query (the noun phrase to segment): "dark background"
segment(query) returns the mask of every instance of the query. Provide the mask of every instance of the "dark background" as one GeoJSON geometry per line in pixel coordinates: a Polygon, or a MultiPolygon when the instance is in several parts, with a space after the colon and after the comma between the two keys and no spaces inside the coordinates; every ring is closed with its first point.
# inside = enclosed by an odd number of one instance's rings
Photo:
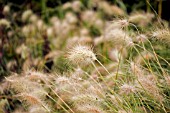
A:
{"type": "MultiPolygon", "coordinates": [[[[42,6],[41,2],[45,0],[24,0],[26,1],[22,0],[0,0],[0,15],[1,19],[3,17],[2,12],[3,6],[5,6],[7,4],[12,4],[12,8],[16,11],[20,11],[26,9],[26,8],[30,8],[36,12],[36,13],[40,13],[41,11],[41,4],[42,6]]],[[[146,0],[106,0],[112,3],[116,3],[119,6],[120,1],[123,2],[126,7],[127,12],[129,13],[133,10],[140,9],[144,10],[148,9],[145,7],[147,7],[146,0]]],[[[170,0],[162,0],[162,18],[169,21],[170,19],[170,0]]],[[[53,8],[62,4],[68,1],[73,1],[71,0],[46,0],[46,6],[49,7],[53,8]]],[[[150,0],[150,3],[154,9],[154,10],[158,11],[158,6],[159,0],[150,0]]],[[[83,2],[87,2],[89,0],[80,0],[83,2]]]]}

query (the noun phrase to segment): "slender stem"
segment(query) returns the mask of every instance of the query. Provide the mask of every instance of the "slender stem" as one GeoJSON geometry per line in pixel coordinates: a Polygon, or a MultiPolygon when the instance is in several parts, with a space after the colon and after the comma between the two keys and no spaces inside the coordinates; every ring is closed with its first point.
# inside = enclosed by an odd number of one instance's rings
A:
{"type": "Polygon", "coordinates": [[[58,94],[51,88],[50,88],[57,97],[69,108],[72,113],[75,113],[70,107],[58,94]]]}
{"type": "MultiPolygon", "coordinates": [[[[51,96],[47,94],[48,97],[56,103],[58,102],[54,99],[53,100],[53,96],[52,98],[51,96]]],[[[60,104],[59,105],[68,113],[70,112],[64,107],[60,104]]]]}
{"type": "Polygon", "coordinates": [[[147,10],[146,8],[147,12],[150,12],[150,7],[148,3],[150,3],[150,0],[146,0],[146,2],[147,10]]]}
{"type": "Polygon", "coordinates": [[[162,0],[159,0],[158,9],[158,14],[161,19],[162,11],[162,0]]]}
{"type": "Polygon", "coordinates": [[[97,62],[104,68],[106,72],[110,75],[110,73],[106,68],[100,61],[96,59],[97,62]]]}

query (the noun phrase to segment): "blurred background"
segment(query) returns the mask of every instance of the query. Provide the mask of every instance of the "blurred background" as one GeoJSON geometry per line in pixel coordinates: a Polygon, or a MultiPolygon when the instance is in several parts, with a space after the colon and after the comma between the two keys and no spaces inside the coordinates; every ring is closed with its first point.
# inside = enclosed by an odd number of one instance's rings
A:
{"type": "MultiPolygon", "coordinates": [[[[82,28],[85,28],[84,34],[90,37],[89,42],[102,34],[104,28],[101,24],[105,23],[107,21],[111,21],[115,18],[122,18],[127,17],[128,14],[133,16],[133,12],[139,12],[146,17],[151,18],[155,15],[155,17],[160,17],[166,21],[166,25],[169,26],[170,14],[169,15],[170,7],[170,0],[76,0],[30,0],[0,0],[0,18],[2,19],[1,23],[0,32],[0,75],[7,75],[11,72],[20,72],[26,69],[27,65],[36,69],[40,69],[48,71],[52,69],[62,71],[69,67],[63,57],[60,53],[64,50],[66,39],[60,37],[72,37],[80,31],[81,32],[82,28]],[[98,23],[92,23],[98,26],[89,24],[91,19],[92,15],[97,15],[98,23]],[[59,59],[54,61],[54,56],[60,56],[56,58],[59,59]],[[4,27],[3,24],[7,25],[10,24],[10,27],[4,27]],[[148,17],[148,13],[153,13],[148,17]],[[56,40],[62,41],[58,43],[56,40]],[[71,28],[66,27],[71,25],[71,28]],[[58,28],[62,30],[57,31],[58,28]],[[89,31],[88,35],[85,33],[89,31]],[[87,15],[87,19],[85,16],[82,15],[87,15]],[[4,19],[6,19],[4,23],[4,19]]],[[[138,27],[146,31],[150,28],[147,25],[146,28],[138,27]]],[[[167,56],[168,52],[164,54],[167,56]]],[[[156,20],[155,18],[152,20],[156,20]]],[[[144,22],[142,25],[146,23],[144,22]]]]}
{"type": "MultiPolygon", "coordinates": [[[[153,12],[153,9],[158,13],[160,14],[162,18],[169,21],[170,17],[169,10],[170,12],[170,0],[105,0],[109,2],[109,3],[116,4],[122,8],[129,13],[134,10],[138,10],[141,9],[146,11],[147,10],[152,10],[153,12]],[[151,5],[152,7],[152,8],[150,7],[151,5]]],[[[3,17],[2,10],[3,10],[3,6],[7,4],[10,4],[13,10],[16,11],[20,11],[31,8],[34,11],[38,14],[42,15],[45,13],[49,13],[44,15],[48,16],[55,15],[53,14],[57,11],[47,11],[45,12],[42,14],[43,10],[46,10],[43,8],[55,8],[59,7],[63,4],[70,1],[75,1],[73,0],[30,0],[19,0],[15,1],[11,0],[1,0],[0,3],[1,7],[0,12],[0,17],[3,17]]],[[[87,5],[87,3],[91,0],[79,0],[82,2],[87,5]]]]}

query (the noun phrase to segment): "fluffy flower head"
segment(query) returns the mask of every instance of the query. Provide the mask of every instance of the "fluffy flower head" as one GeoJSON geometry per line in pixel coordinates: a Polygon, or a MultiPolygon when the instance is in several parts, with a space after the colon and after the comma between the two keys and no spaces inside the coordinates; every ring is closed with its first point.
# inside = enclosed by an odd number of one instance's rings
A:
{"type": "Polygon", "coordinates": [[[89,64],[97,59],[91,48],[87,46],[78,45],[76,46],[72,49],[70,50],[72,51],[69,51],[68,59],[72,62],[77,63],[75,64],[85,65],[89,64]]]}

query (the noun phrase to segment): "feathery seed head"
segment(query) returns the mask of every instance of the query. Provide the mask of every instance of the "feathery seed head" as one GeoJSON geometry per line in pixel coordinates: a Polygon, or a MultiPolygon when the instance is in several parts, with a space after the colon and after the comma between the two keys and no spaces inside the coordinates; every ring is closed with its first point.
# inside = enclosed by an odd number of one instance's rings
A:
{"type": "Polygon", "coordinates": [[[143,51],[142,53],[141,51],[141,54],[135,57],[134,61],[138,64],[142,64],[141,65],[145,63],[145,60],[147,60],[147,61],[155,58],[153,54],[147,51],[143,51]]]}
{"type": "Polygon", "coordinates": [[[73,75],[77,77],[83,77],[83,76],[85,72],[79,67],[75,69],[73,75]]]}
{"type": "Polygon", "coordinates": [[[33,14],[32,11],[33,10],[27,10],[23,12],[22,16],[22,20],[23,22],[27,21],[29,17],[33,14]]]}
{"type": "Polygon", "coordinates": [[[32,94],[25,93],[21,93],[18,95],[17,96],[20,100],[29,104],[30,105],[41,105],[41,99],[40,99],[37,97],[32,95],[32,94]]]}
{"type": "Polygon", "coordinates": [[[170,43],[170,31],[165,29],[161,30],[161,29],[156,30],[158,31],[153,32],[152,36],[156,38],[156,39],[165,43],[168,44],[170,43]]]}
{"type": "Polygon", "coordinates": [[[104,10],[102,11],[108,15],[112,15],[112,13],[113,13],[111,9],[111,6],[108,2],[104,1],[100,1],[102,2],[98,2],[98,5],[99,9],[104,10]]]}
{"type": "Polygon", "coordinates": [[[74,0],[76,1],[73,1],[71,6],[73,10],[73,11],[78,12],[81,10],[82,4],[79,0],[74,0]]]}
{"type": "Polygon", "coordinates": [[[156,84],[156,81],[154,76],[152,75],[146,75],[148,76],[140,77],[138,78],[139,86],[139,87],[144,88],[144,90],[148,92],[148,94],[152,96],[152,97],[158,101],[163,101],[163,96],[160,94],[159,89],[156,84]]]}
{"type": "Polygon", "coordinates": [[[24,44],[20,45],[20,46],[16,48],[16,53],[22,55],[20,56],[24,59],[28,58],[30,51],[30,49],[24,44]]]}
{"type": "Polygon", "coordinates": [[[165,79],[167,84],[170,86],[170,76],[166,76],[165,79]]]}
{"type": "Polygon", "coordinates": [[[147,17],[147,16],[143,14],[134,14],[129,17],[129,21],[135,23],[139,23],[145,19],[146,21],[147,17]]]}
{"type": "Polygon", "coordinates": [[[142,76],[144,77],[139,77],[139,79],[138,79],[140,83],[140,85],[142,85],[145,89],[146,90],[151,93],[156,92],[157,92],[158,89],[157,88],[155,80],[150,80],[152,79],[148,76],[142,76]]]}
{"type": "Polygon", "coordinates": [[[54,29],[52,27],[48,27],[50,28],[47,28],[46,33],[47,31],[47,36],[49,37],[53,37],[54,35],[54,29]]]}
{"type": "Polygon", "coordinates": [[[100,37],[96,37],[94,40],[94,45],[96,46],[104,42],[105,40],[104,41],[104,36],[98,36],[100,37]]]}
{"type": "Polygon", "coordinates": [[[131,93],[134,93],[136,90],[134,86],[127,84],[125,84],[121,86],[120,89],[120,94],[126,94],[127,95],[131,93]]]}
{"type": "Polygon", "coordinates": [[[87,10],[83,12],[82,11],[81,17],[84,22],[87,22],[91,25],[93,25],[98,18],[98,16],[96,12],[91,10],[87,10]],[[89,20],[89,18],[90,18],[90,19],[89,20]]]}
{"type": "Polygon", "coordinates": [[[80,29],[80,35],[83,36],[88,36],[89,34],[89,30],[87,28],[84,28],[80,29]]]}
{"type": "Polygon", "coordinates": [[[12,112],[15,113],[29,113],[27,112],[22,108],[17,108],[12,112]]]}
{"type": "Polygon", "coordinates": [[[32,14],[29,18],[29,21],[33,23],[37,23],[38,20],[38,16],[36,14],[32,14]]]}
{"type": "Polygon", "coordinates": [[[64,76],[59,76],[55,81],[57,85],[66,84],[67,84],[71,81],[70,80],[68,77],[64,76]]]}
{"type": "Polygon", "coordinates": [[[119,60],[123,59],[122,58],[122,57],[120,53],[117,49],[112,49],[109,54],[109,56],[112,61],[119,62],[119,60]]]}
{"type": "Polygon", "coordinates": [[[121,25],[123,27],[125,27],[129,25],[129,24],[128,20],[124,19],[122,20],[118,20],[117,23],[121,25]]]}
{"type": "Polygon", "coordinates": [[[91,44],[93,40],[92,39],[92,38],[88,36],[84,36],[78,37],[80,36],[75,36],[67,40],[67,42],[66,47],[69,48],[74,46],[78,43],[82,45],[87,44],[91,44]]]}
{"type": "Polygon", "coordinates": [[[4,6],[3,10],[3,14],[5,14],[5,15],[9,13],[10,11],[10,7],[11,6],[8,5],[4,6]]]}
{"type": "Polygon", "coordinates": [[[72,13],[68,12],[65,17],[66,21],[70,24],[76,24],[78,21],[77,17],[72,13]]]}
{"type": "Polygon", "coordinates": [[[10,22],[8,20],[4,19],[0,19],[0,26],[9,27],[10,27],[10,22]]]}
{"type": "Polygon", "coordinates": [[[16,68],[17,64],[16,60],[12,60],[7,63],[7,68],[10,70],[14,70],[16,68]]]}
{"type": "Polygon", "coordinates": [[[105,30],[108,32],[105,32],[104,41],[111,42],[115,45],[119,45],[132,46],[133,45],[133,41],[132,40],[128,35],[129,34],[126,34],[123,30],[119,29],[111,29],[109,30],[105,30]]]}
{"type": "Polygon", "coordinates": [[[148,75],[148,76],[140,78],[139,79],[140,85],[142,85],[138,87],[144,88],[145,91],[147,91],[147,93],[155,99],[160,102],[162,102],[164,99],[160,92],[159,93],[159,88],[157,87],[155,79],[150,75],[148,75]]]}
{"type": "Polygon", "coordinates": [[[36,105],[29,107],[29,113],[47,113],[47,110],[43,107],[39,105],[34,106],[36,105]]]}
{"type": "Polygon", "coordinates": [[[75,46],[72,50],[67,53],[69,53],[68,58],[71,62],[81,65],[87,65],[91,63],[97,59],[91,48],[87,46],[77,45],[79,46],[75,46]]]}
{"type": "Polygon", "coordinates": [[[132,14],[129,18],[129,22],[131,22],[140,26],[143,27],[147,25],[151,22],[154,17],[154,15],[150,13],[135,13],[137,14],[132,14]]]}
{"type": "Polygon", "coordinates": [[[18,93],[29,92],[33,91],[36,87],[37,89],[41,88],[40,84],[39,84],[35,82],[33,82],[29,80],[24,77],[13,76],[9,78],[6,78],[7,82],[9,82],[10,86],[10,88],[17,92],[18,93]]]}
{"type": "Polygon", "coordinates": [[[71,2],[67,2],[63,4],[62,7],[64,10],[69,9],[71,9],[72,6],[71,2]]]}
{"type": "Polygon", "coordinates": [[[143,75],[144,73],[144,72],[140,66],[140,65],[137,64],[133,62],[130,63],[130,68],[133,73],[134,74],[138,77],[143,75]]]}
{"type": "Polygon", "coordinates": [[[125,15],[124,9],[123,11],[120,7],[119,7],[115,5],[112,5],[111,7],[111,11],[112,11],[114,15],[119,16],[121,16],[125,15]]]}
{"type": "Polygon", "coordinates": [[[129,24],[129,23],[127,19],[121,19],[117,20],[113,20],[110,26],[110,23],[108,28],[111,29],[120,29],[128,26],[129,24]]]}
{"type": "Polygon", "coordinates": [[[36,71],[28,71],[25,73],[27,78],[30,80],[36,81],[37,80],[43,80],[47,79],[47,76],[43,73],[36,71]]]}
{"type": "Polygon", "coordinates": [[[36,24],[37,29],[40,30],[45,27],[45,22],[44,24],[43,20],[39,19],[36,24]]]}
{"type": "Polygon", "coordinates": [[[109,95],[110,99],[110,100],[115,106],[119,106],[119,103],[123,103],[123,100],[118,96],[109,94],[111,95],[109,95]]]}
{"type": "Polygon", "coordinates": [[[148,37],[146,35],[142,34],[141,34],[137,36],[136,39],[137,42],[145,42],[146,41],[148,37]]]}
{"type": "Polygon", "coordinates": [[[101,1],[99,2],[100,1],[97,2],[98,4],[99,9],[103,10],[104,13],[108,15],[122,16],[126,13],[122,10],[122,9],[115,5],[111,5],[106,1],[101,1]]]}
{"type": "Polygon", "coordinates": [[[85,104],[81,105],[76,106],[76,108],[75,108],[77,113],[105,113],[101,107],[99,106],[98,106],[91,104],[85,104]]]}
{"type": "Polygon", "coordinates": [[[82,104],[88,103],[92,103],[97,105],[98,104],[99,105],[104,101],[96,95],[92,94],[80,94],[75,96],[74,95],[71,99],[74,103],[75,101],[76,106],[78,103],[79,105],[82,104]]]}
{"type": "Polygon", "coordinates": [[[118,112],[116,113],[132,113],[132,111],[130,110],[126,111],[128,110],[118,110],[118,112]]]}

